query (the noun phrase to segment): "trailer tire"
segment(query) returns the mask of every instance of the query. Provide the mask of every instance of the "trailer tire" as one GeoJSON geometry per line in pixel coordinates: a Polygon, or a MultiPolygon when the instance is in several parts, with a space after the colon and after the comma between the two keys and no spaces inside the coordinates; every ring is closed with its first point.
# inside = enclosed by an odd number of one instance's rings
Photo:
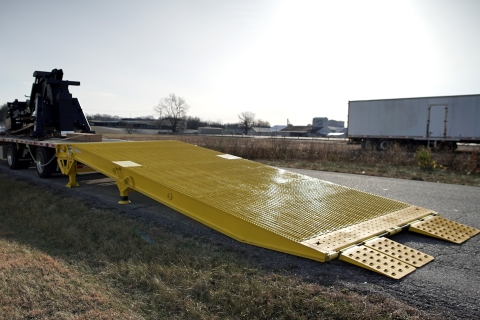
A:
{"type": "Polygon", "coordinates": [[[376,144],[375,140],[368,139],[363,141],[362,142],[362,147],[367,150],[374,150],[376,146],[376,144]]]}
{"type": "Polygon", "coordinates": [[[15,170],[21,169],[22,168],[22,164],[19,160],[19,152],[15,143],[9,143],[7,147],[7,163],[10,169],[15,170]]]}
{"type": "Polygon", "coordinates": [[[36,166],[37,172],[40,178],[48,178],[56,171],[57,161],[51,158],[55,157],[55,153],[54,149],[42,147],[38,147],[36,151],[36,166]]]}
{"type": "Polygon", "coordinates": [[[381,140],[379,144],[378,145],[378,150],[381,151],[386,151],[388,150],[390,146],[390,142],[386,140],[381,140]]]}

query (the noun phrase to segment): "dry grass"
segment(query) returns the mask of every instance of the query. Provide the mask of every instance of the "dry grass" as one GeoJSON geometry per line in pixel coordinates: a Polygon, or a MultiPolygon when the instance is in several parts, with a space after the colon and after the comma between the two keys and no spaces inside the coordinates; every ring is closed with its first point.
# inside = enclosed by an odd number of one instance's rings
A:
{"type": "Polygon", "coordinates": [[[148,135],[106,134],[105,137],[130,140],[179,140],[229,154],[275,166],[349,173],[426,181],[480,186],[480,152],[465,153],[455,152],[442,152],[432,153],[432,160],[439,166],[433,170],[426,170],[418,165],[418,155],[414,152],[395,146],[386,152],[381,152],[361,149],[357,146],[338,142],[319,140],[274,139],[268,138],[258,139],[234,136],[215,137],[211,136],[155,135],[148,135]]]}
{"type": "Polygon", "coordinates": [[[351,291],[305,282],[286,273],[262,271],[220,245],[214,245],[207,241],[179,236],[159,227],[146,226],[119,216],[117,212],[103,211],[78,202],[61,194],[54,195],[46,190],[9,179],[0,174],[0,319],[258,319],[429,319],[429,315],[382,295],[362,295],[351,291]]]}
{"type": "Polygon", "coordinates": [[[138,318],[119,303],[117,299],[112,294],[115,290],[106,290],[98,285],[89,282],[88,278],[76,269],[44,253],[37,248],[6,239],[0,239],[0,277],[2,284],[0,302],[0,315],[2,319],[43,319],[47,318],[54,319],[70,319],[74,316],[78,319],[91,319],[96,318],[101,319],[138,318]]]}

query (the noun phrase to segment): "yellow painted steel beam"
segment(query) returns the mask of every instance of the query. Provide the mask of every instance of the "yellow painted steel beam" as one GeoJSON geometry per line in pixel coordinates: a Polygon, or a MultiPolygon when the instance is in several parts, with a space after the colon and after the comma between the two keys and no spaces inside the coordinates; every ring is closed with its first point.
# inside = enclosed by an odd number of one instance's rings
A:
{"type": "MultiPolygon", "coordinates": [[[[353,262],[345,252],[350,252],[352,246],[363,245],[380,236],[390,235],[408,228],[412,224],[437,214],[433,211],[283,170],[177,141],[145,141],[141,142],[126,142],[70,144],[57,145],[57,157],[63,173],[69,175],[69,186],[76,186],[74,162],[79,162],[114,179],[120,191],[120,203],[129,203],[128,192],[138,191],[160,202],[237,240],[259,246],[320,261],[327,261],[339,255],[342,260],[353,262]]],[[[387,256],[389,255],[371,247],[365,247],[387,256]]],[[[396,272],[396,277],[406,272],[396,272]]]]}

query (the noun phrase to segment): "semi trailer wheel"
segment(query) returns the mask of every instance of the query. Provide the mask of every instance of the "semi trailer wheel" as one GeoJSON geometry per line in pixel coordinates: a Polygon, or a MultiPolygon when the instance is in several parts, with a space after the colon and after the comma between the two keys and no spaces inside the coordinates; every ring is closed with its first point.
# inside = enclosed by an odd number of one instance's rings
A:
{"type": "Polygon", "coordinates": [[[16,144],[14,143],[10,143],[7,147],[7,163],[11,170],[26,169],[30,166],[31,160],[28,158],[24,158],[22,157],[23,153],[23,151],[18,149],[16,144]]]}
{"type": "Polygon", "coordinates": [[[44,178],[49,178],[56,170],[57,163],[56,159],[52,159],[55,157],[55,152],[52,148],[39,147],[36,151],[36,166],[39,177],[44,178]]]}
{"type": "Polygon", "coordinates": [[[362,142],[362,147],[367,150],[374,150],[376,146],[376,142],[374,140],[368,139],[363,141],[362,142]]]}
{"type": "Polygon", "coordinates": [[[7,147],[7,162],[10,169],[15,170],[19,169],[21,168],[21,164],[19,160],[19,153],[17,149],[16,144],[12,143],[9,143],[7,147]]]}
{"type": "Polygon", "coordinates": [[[382,142],[381,140],[378,146],[378,150],[383,151],[387,151],[389,147],[390,142],[386,140],[382,140],[382,142]]]}

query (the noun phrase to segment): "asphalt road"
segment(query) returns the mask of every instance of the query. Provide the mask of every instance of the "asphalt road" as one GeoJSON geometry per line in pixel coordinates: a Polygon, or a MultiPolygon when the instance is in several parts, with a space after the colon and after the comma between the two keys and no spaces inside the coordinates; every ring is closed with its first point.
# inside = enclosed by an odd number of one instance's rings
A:
{"type": "MultiPolygon", "coordinates": [[[[14,171],[10,171],[5,161],[0,160],[0,172],[20,180],[49,189],[56,193],[63,193],[84,201],[89,205],[112,210],[119,214],[128,216],[147,223],[160,224],[173,232],[187,236],[205,239],[239,253],[256,266],[269,270],[278,270],[301,277],[307,281],[314,282],[329,286],[338,286],[365,293],[375,293],[394,297],[428,312],[438,314],[441,318],[452,319],[480,319],[480,267],[479,263],[480,243],[480,234],[461,245],[454,244],[409,232],[403,232],[391,237],[391,239],[434,256],[435,260],[400,280],[393,280],[338,260],[321,263],[240,243],[217,232],[138,193],[130,193],[131,205],[118,205],[119,196],[117,188],[114,182],[100,174],[88,174],[77,177],[81,187],[70,189],[65,187],[67,177],[59,176],[48,179],[39,179],[34,169],[14,171]]],[[[434,210],[444,217],[480,229],[480,188],[445,184],[365,176],[294,169],[285,169],[317,178],[434,210]]]]}
{"type": "MultiPolygon", "coordinates": [[[[369,280],[383,286],[387,292],[427,309],[433,306],[444,306],[452,311],[448,318],[480,319],[480,234],[460,245],[452,244],[444,241],[410,232],[403,232],[391,237],[391,239],[436,257],[435,260],[399,281],[387,283],[373,279],[369,280]]],[[[475,187],[376,177],[357,175],[293,169],[289,170],[378,195],[405,202],[434,210],[445,218],[480,229],[480,188],[475,187]]]]}

